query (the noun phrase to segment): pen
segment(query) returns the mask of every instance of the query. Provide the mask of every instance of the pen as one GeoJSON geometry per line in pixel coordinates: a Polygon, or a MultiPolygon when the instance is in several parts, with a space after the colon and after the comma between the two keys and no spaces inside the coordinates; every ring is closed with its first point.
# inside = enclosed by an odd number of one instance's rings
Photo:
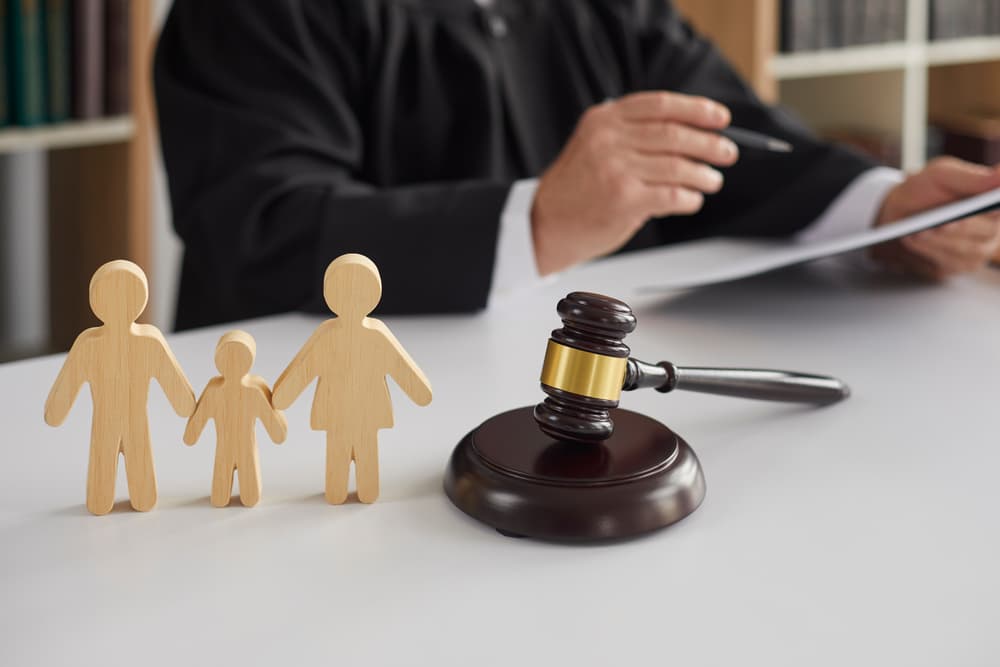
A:
{"type": "Polygon", "coordinates": [[[791,152],[792,148],[791,144],[783,140],[749,130],[730,126],[720,131],[720,134],[728,138],[737,144],[744,147],[784,153],[791,152]]]}

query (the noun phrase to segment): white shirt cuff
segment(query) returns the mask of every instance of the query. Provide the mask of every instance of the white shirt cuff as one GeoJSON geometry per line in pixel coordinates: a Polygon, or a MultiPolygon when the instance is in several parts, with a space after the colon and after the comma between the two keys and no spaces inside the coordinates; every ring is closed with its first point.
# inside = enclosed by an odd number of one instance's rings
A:
{"type": "Polygon", "coordinates": [[[506,200],[500,219],[492,280],[488,301],[491,306],[498,300],[541,282],[536,263],[533,244],[531,222],[531,212],[538,183],[538,179],[525,179],[514,183],[506,200]]]}
{"type": "Polygon", "coordinates": [[[875,167],[856,177],[831,203],[816,220],[794,237],[797,242],[812,243],[863,231],[873,226],[886,196],[890,190],[904,180],[904,175],[901,171],[886,167],[875,167]]]}

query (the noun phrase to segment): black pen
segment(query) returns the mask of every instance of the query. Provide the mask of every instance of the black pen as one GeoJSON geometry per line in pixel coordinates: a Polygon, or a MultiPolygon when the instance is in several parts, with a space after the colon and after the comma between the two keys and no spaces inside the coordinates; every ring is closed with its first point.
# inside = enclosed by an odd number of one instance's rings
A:
{"type": "Polygon", "coordinates": [[[719,133],[728,138],[740,146],[751,148],[784,153],[791,152],[792,148],[791,144],[783,140],[779,139],[760,133],[745,129],[730,126],[721,130],[719,133]]]}

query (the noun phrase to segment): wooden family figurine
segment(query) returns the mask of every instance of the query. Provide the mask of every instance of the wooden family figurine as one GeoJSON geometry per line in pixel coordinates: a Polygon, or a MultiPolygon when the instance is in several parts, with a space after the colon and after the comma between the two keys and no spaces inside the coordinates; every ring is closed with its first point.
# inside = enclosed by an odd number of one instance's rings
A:
{"type": "Polygon", "coordinates": [[[254,506],[259,502],[262,490],[259,459],[255,430],[256,420],[261,420],[272,440],[280,444],[287,435],[287,423],[283,414],[272,407],[270,390],[264,378],[249,374],[256,352],[256,343],[248,333],[236,330],[224,334],[216,347],[215,364],[221,375],[211,379],[198,401],[197,406],[186,427],[183,440],[189,445],[195,444],[209,419],[214,419],[217,443],[210,503],[217,507],[229,505],[232,491],[234,471],[239,475],[240,500],[244,506],[254,506]]]}
{"type": "Polygon", "coordinates": [[[244,331],[228,331],[218,343],[214,360],[221,375],[210,380],[197,404],[191,386],[158,328],[135,322],[148,301],[147,276],[135,264],[120,259],[100,266],[90,282],[90,305],[103,325],[83,331],[74,343],[45,403],[45,421],[54,427],[63,423],[84,382],[90,383],[94,409],[87,488],[87,507],[93,514],[106,514],[113,508],[118,457],[124,455],[131,506],[145,512],[155,506],[157,495],[147,416],[148,383],[155,377],[179,416],[189,417],[183,440],[193,446],[209,420],[214,418],[217,441],[211,496],[213,506],[229,505],[234,473],[238,474],[241,503],[249,507],[259,503],[262,488],[254,425],[259,418],[276,444],[285,440],[288,425],[281,410],[288,407],[314,379],[318,379],[311,415],[311,428],[327,432],[326,499],[335,505],[346,501],[351,461],[355,464],[358,500],[367,504],[375,501],[379,493],[377,431],[394,425],[386,375],[391,376],[417,405],[429,405],[433,395],[429,381],[382,322],[368,316],[381,299],[381,280],[376,266],[364,255],[346,254],[332,261],[325,274],[323,288],[327,305],[338,316],[321,324],[275,383],[273,397],[263,378],[249,374],[257,351],[254,339],[244,331]]]}
{"type": "Polygon", "coordinates": [[[322,323],[274,384],[273,404],[276,409],[286,409],[314,379],[318,379],[311,414],[311,428],[327,432],[326,497],[330,504],[340,504],[346,501],[351,460],[354,461],[358,500],[364,503],[374,502],[379,494],[377,431],[394,425],[386,375],[391,376],[416,405],[426,406],[432,400],[432,390],[428,379],[382,322],[368,316],[381,299],[382,287],[378,269],[370,259],[357,253],[337,257],[328,267],[324,277],[323,292],[328,308],[338,316],[322,323]]]}
{"type": "Polygon", "coordinates": [[[188,417],[195,408],[194,392],[160,331],[152,325],[135,323],[148,302],[147,278],[138,265],[119,259],[101,266],[92,277],[89,289],[89,300],[93,312],[103,324],[83,331],[74,342],[46,401],[44,417],[48,425],[57,426],[63,423],[83,384],[90,383],[93,410],[86,506],[95,515],[108,514],[114,503],[118,455],[124,455],[130,502],[137,511],[149,511],[158,500],[147,416],[147,402],[150,379],[156,379],[178,415],[188,417]]]}

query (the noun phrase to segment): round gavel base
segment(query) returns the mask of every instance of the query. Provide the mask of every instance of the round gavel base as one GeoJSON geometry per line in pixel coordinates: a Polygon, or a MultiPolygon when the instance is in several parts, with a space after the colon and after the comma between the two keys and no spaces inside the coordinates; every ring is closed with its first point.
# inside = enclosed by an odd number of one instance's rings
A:
{"type": "Polygon", "coordinates": [[[505,534],[561,541],[593,541],[624,538],[656,530],[684,518],[698,507],[705,494],[704,478],[696,456],[686,442],[661,423],[637,413],[619,409],[611,411],[616,430],[605,442],[585,444],[555,440],[539,431],[529,406],[494,416],[464,437],[454,450],[445,475],[444,488],[451,501],[464,512],[505,534]]]}

